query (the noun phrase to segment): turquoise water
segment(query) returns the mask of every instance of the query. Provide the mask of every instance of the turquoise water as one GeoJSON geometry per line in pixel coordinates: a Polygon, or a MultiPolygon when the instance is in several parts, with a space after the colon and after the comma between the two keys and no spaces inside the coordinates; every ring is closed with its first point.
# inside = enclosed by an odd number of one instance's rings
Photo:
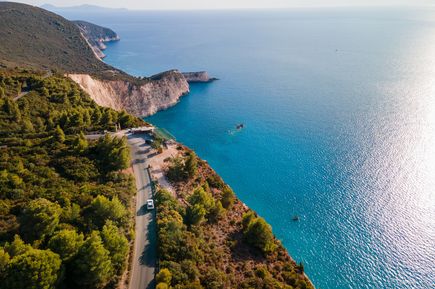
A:
{"type": "Polygon", "coordinates": [[[190,94],[182,99],[178,105],[148,118],[153,123],[170,131],[178,140],[191,147],[217,171],[233,188],[242,201],[255,210],[272,224],[274,232],[296,260],[304,262],[307,273],[318,288],[435,288],[435,13],[434,9],[379,9],[324,9],[273,11],[167,12],[137,12],[82,16],[97,23],[109,26],[119,33],[123,40],[109,46],[107,62],[136,75],[148,75],[176,67],[185,71],[206,70],[221,80],[212,83],[192,85],[190,94]],[[245,130],[232,134],[237,123],[245,123],[245,130]],[[298,223],[291,220],[294,214],[302,216],[298,223]]]}

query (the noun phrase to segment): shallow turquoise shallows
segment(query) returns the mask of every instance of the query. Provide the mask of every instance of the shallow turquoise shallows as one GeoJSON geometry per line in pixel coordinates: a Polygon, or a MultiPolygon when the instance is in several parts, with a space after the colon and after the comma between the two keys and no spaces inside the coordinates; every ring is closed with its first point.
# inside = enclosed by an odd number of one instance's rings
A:
{"type": "Polygon", "coordinates": [[[435,9],[408,8],[404,9],[308,9],[281,11],[161,12],[118,12],[105,15],[87,15],[88,19],[112,28],[120,34],[122,41],[108,46],[106,61],[135,75],[147,75],[174,68],[186,71],[206,70],[220,80],[210,84],[192,85],[190,94],[176,106],[146,119],[168,130],[180,141],[192,148],[216,170],[233,188],[242,201],[254,209],[272,225],[274,232],[297,261],[302,261],[309,276],[318,288],[387,288],[392,289],[435,288],[435,9]],[[246,127],[238,132],[233,129],[241,122],[246,127]],[[291,221],[294,215],[300,215],[300,222],[291,221]]]}

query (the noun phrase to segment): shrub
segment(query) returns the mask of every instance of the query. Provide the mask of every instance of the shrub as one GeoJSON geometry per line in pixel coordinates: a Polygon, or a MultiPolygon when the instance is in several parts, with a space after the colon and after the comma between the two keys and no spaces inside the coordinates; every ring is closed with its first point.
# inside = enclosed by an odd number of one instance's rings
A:
{"type": "Polygon", "coordinates": [[[159,271],[160,272],[156,275],[156,279],[157,283],[162,283],[171,284],[172,276],[171,272],[168,269],[164,268],[159,271]]]}
{"type": "Polygon", "coordinates": [[[222,205],[225,209],[227,209],[231,208],[234,202],[235,198],[234,192],[227,186],[225,186],[223,190],[222,195],[221,201],[222,205]]]}
{"type": "Polygon", "coordinates": [[[65,136],[64,132],[60,127],[59,125],[58,125],[55,130],[53,137],[54,141],[59,142],[57,143],[61,143],[65,142],[65,136]]]}
{"type": "Polygon", "coordinates": [[[189,206],[186,211],[186,222],[191,225],[197,225],[205,221],[205,217],[207,213],[207,212],[203,205],[199,204],[195,204],[189,206]]]}
{"type": "Polygon", "coordinates": [[[250,244],[259,249],[264,253],[269,253],[275,250],[276,246],[271,228],[269,224],[267,224],[263,218],[258,217],[253,219],[252,219],[247,228],[244,234],[245,240],[250,244]]]}
{"type": "Polygon", "coordinates": [[[182,158],[178,157],[171,159],[171,163],[168,170],[167,175],[170,181],[177,182],[184,180],[185,179],[184,168],[184,164],[182,158]]]}
{"type": "Polygon", "coordinates": [[[203,206],[206,210],[208,213],[215,205],[215,201],[213,197],[210,193],[207,193],[202,187],[198,187],[200,188],[195,189],[191,196],[187,199],[191,205],[195,205],[197,204],[203,206]]]}
{"type": "Polygon", "coordinates": [[[211,209],[209,214],[210,218],[210,220],[215,222],[219,220],[224,215],[225,211],[225,210],[222,205],[220,201],[218,201],[214,204],[216,205],[212,208],[211,209]]]}
{"type": "Polygon", "coordinates": [[[156,289],[169,289],[169,288],[168,284],[164,283],[158,283],[156,287],[156,289]]]}

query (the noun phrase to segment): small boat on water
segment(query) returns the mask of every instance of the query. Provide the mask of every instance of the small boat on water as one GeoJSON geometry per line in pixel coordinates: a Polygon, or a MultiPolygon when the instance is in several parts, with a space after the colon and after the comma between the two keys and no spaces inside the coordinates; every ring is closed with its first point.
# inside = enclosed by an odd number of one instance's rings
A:
{"type": "Polygon", "coordinates": [[[240,125],[239,123],[236,127],[236,129],[240,130],[240,129],[244,128],[244,124],[242,122],[240,125]]]}
{"type": "Polygon", "coordinates": [[[297,215],[294,215],[292,218],[293,221],[299,221],[300,219],[301,218],[297,215]]]}

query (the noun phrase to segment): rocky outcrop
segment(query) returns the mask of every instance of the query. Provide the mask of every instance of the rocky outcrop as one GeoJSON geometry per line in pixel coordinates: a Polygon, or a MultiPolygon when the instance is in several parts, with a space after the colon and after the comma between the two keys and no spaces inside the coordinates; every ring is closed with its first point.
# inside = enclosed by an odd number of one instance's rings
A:
{"type": "Polygon", "coordinates": [[[136,116],[148,116],[160,110],[165,109],[176,104],[181,96],[186,95],[189,91],[189,86],[183,75],[178,70],[172,70],[148,78],[141,81],[136,84],[126,80],[106,80],[98,79],[87,74],[67,74],[71,79],[80,85],[83,90],[87,92],[94,101],[99,105],[112,108],[119,111],[124,110],[136,116]]]}
{"type": "Polygon", "coordinates": [[[210,75],[205,71],[201,71],[199,72],[184,72],[182,73],[186,80],[191,83],[200,82],[205,82],[203,83],[210,82],[218,79],[216,78],[208,76],[210,75]]]}
{"type": "Polygon", "coordinates": [[[79,21],[72,21],[79,29],[82,35],[88,43],[98,58],[103,59],[106,55],[102,51],[107,48],[105,43],[113,41],[119,41],[120,37],[112,30],[108,28],[84,21],[79,21]]]}

